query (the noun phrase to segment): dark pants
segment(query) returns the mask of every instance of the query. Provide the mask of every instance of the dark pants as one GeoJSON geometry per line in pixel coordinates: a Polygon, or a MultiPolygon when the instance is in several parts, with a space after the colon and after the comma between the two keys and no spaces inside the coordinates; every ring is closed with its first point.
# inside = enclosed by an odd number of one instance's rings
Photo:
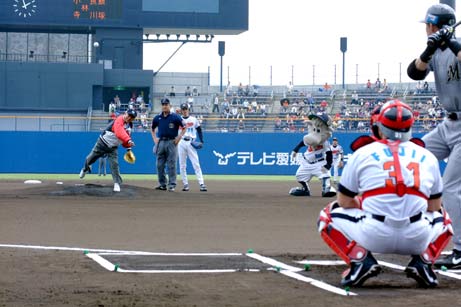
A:
{"type": "Polygon", "coordinates": [[[168,187],[172,188],[176,187],[176,171],[177,158],[178,154],[177,147],[174,142],[174,140],[160,140],[158,144],[157,155],[157,170],[159,185],[162,186],[166,186],[167,184],[165,166],[169,167],[168,168],[168,187]]]}
{"type": "Polygon", "coordinates": [[[84,166],[85,171],[90,170],[90,166],[100,158],[107,154],[107,158],[109,161],[109,165],[114,183],[122,184],[122,179],[120,175],[119,165],[118,160],[118,154],[117,147],[111,148],[106,145],[99,137],[92,150],[86,158],[84,166]]]}

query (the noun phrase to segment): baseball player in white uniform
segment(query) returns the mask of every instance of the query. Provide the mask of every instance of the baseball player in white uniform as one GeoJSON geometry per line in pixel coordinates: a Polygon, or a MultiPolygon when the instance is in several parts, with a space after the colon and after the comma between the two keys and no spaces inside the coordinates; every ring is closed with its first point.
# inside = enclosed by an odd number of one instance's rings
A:
{"type": "Polygon", "coordinates": [[[192,146],[192,143],[198,138],[203,145],[203,133],[199,122],[197,118],[189,114],[189,105],[184,102],[181,106],[182,117],[186,124],[185,127],[186,131],[182,138],[182,139],[178,146],[180,173],[182,179],[183,185],[182,191],[188,191],[190,190],[188,181],[186,167],[187,169],[187,160],[189,157],[199,184],[200,191],[205,192],[207,191],[207,186],[205,185],[197,151],[197,149],[192,146]]]}
{"type": "Polygon", "coordinates": [[[332,151],[333,159],[332,167],[333,169],[333,182],[335,185],[338,181],[339,173],[339,169],[343,167],[343,163],[344,153],[343,147],[339,144],[337,139],[335,136],[332,140],[331,151],[332,151]]]}
{"type": "Polygon", "coordinates": [[[337,201],[331,203],[321,211],[318,224],[322,238],[350,267],[344,272],[341,284],[345,286],[360,286],[366,279],[380,274],[381,268],[371,252],[411,255],[411,260],[405,270],[407,277],[415,279],[421,287],[434,287],[438,285],[437,277],[432,269],[432,265],[449,241],[452,235],[451,221],[441,206],[441,199],[443,186],[437,159],[430,151],[410,141],[412,125],[414,121],[411,109],[405,104],[397,100],[390,100],[382,106],[377,122],[380,138],[356,150],[345,167],[339,183],[337,201]]]}

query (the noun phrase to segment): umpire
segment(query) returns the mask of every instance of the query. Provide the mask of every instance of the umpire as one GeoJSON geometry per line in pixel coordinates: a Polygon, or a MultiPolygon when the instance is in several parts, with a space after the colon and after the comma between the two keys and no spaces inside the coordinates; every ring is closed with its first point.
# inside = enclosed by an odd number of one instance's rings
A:
{"type": "Polygon", "coordinates": [[[162,112],[155,116],[152,122],[152,128],[151,132],[154,143],[154,153],[156,154],[157,172],[159,185],[154,189],[159,190],[167,190],[167,182],[168,184],[168,191],[174,192],[176,185],[176,167],[178,154],[177,145],[181,140],[187,129],[181,129],[180,135],[178,135],[179,127],[185,128],[185,122],[179,115],[171,111],[171,107],[169,99],[165,98],[161,100],[162,112]],[[167,181],[165,171],[165,163],[168,168],[168,183],[167,181]]]}

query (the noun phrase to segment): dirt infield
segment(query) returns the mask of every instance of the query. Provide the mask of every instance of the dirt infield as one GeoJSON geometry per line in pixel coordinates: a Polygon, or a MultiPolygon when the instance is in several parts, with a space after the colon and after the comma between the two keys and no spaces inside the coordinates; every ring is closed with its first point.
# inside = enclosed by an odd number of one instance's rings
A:
{"type": "MultiPolygon", "coordinates": [[[[0,306],[328,306],[404,306],[457,304],[461,297],[461,280],[439,274],[440,286],[436,289],[420,289],[399,270],[384,267],[384,273],[367,282],[364,287],[350,289],[355,295],[346,296],[338,295],[284,275],[276,267],[255,272],[241,271],[233,273],[156,273],[152,274],[111,272],[86,256],[83,250],[100,249],[172,253],[246,253],[250,251],[292,266],[304,268],[294,260],[338,260],[322,242],[316,230],[316,222],[319,211],[330,199],[318,197],[290,197],[287,192],[295,183],[269,181],[208,181],[209,192],[199,192],[197,186],[192,183],[190,192],[170,192],[153,190],[155,182],[132,181],[124,183],[121,194],[113,194],[111,182],[90,176],[83,181],[65,182],[61,186],[51,180],[39,185],[26,185],[21,181],[0,181],[0,245],[0,268],[0,306]],[[64,250],[57,247],[75,248],[75,250],[64,250]]],[[[346,265],[313,266],[307,271],[300,271],[301,275],[339,287],[340,275],[346,265]]],[[[377,254],[377,259],[405,266],[407,258],[377,254]]],[[[319,185],[313,185],[314,195],[320,195],[319,185]]],[[[177,262],[165,265],[172,267],[179,266],[177,262]]],[[[146,262],[152,265],[157,261],[151,259],[146,262]]],[[[212,266],[215,260],[210,258],[208,265],[212,266]]]]}

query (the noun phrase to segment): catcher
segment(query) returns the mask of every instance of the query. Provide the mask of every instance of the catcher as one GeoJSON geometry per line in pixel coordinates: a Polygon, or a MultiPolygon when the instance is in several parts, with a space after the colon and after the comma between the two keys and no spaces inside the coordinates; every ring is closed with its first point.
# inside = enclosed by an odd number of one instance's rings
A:
{"type": "Polygon", "coordinates": [[[92,150],[86,158],[84,165],[80,172],[80,178],[83,179],[87,173],[91,173],[91,165],[101,157],[107,154],[110,168],[114,183],[113,192],[120,192],[120,184],[122,183],[122,179],[120,175],[118,160],[118,146],[121,145],[127,149],[127,152],[124,156],[125,161],[131,163],[135,163],[135,157],[131,149],[135,145],[131,138],[131,132],[133,125],[132,121],[136,118],[137,114],[136,110],[129,109],[124,114],[120,115],[108,125],[98,138],[92,150]]]}
{"type": "Polygon", "coordinates": [[[442,186],[443,186],[437,159],[428,150],[411,140],[411,130],[414,120],[412,112],[409,106],[397,100],[390,100],[383,105],[377,118],[372,119],[375,125],[373,131],[378,137],[369,137],[374,141],[361,143],[346,164],[339,183],[337,200],[329,204],[320,213],[318,221],[318,230],[328,246],[349,265],[341,281],[341,286],[361,286],[368,278],[376,276],[381,272],[381,267],[371,253],[411,255],[411,259],[404,271],[408,277],[416,280],[420,287],[434,287],[438,285],[437,276],[431,267],[449,241],[453,233],[450,218],[441,206],[442,186]]]}
{"type": "Polygon", "coordinates": [[[197,151],[203,147],[203,133],[199,122],[197,118],[190,115],[189,105],[184,102],[181,106],[182,117],[186,124],[185,127],[186,131],[181,140],[178,146],[179,158],[180,173],[183,183],[183,187],[182,191],[189,191],[189,186],[186,169],[187,167],[187,159],[190,159],[198,181],[200,191],[206,192],[207,188],[204,182],[203,176],[199,160],[197,151]],[[197,135],[199,140],[197,142],[197,135]]]}

